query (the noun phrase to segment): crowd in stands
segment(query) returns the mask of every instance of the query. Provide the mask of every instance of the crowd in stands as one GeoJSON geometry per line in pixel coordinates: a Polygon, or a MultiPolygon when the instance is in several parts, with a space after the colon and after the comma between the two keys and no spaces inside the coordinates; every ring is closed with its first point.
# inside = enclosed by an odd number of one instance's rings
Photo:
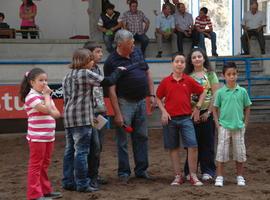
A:
{"type": "MultiPolygon", "coordinates": [[[[162,42],[166,40],[177,43],[177,52],[183,52],[183,38],[189,38],[192,42],[191,47],[199,47],[206,50],[205,43],[205,38],[210,39],[212,56],[218,56],[217,49],[217,37],[215,32],[213,29],[213,24],[211,18],[207,15],[209,10],[205,7],[201,8],[198,16],[194,19],[192,15],[186,11],[185,3],[180,3],[180,0],[173,0],[171,4],[170,0],[165,0],[160,13],[156,12],[155,29],[155,34],[158,47],[158,51],[156,57],[162,57],[162,42]]],[[[151,23],[142,10],[138,10],[138,0],[128,0],[129,10],[122,13],[115,11],[115,6],[108,0],[104,0],[101,14],[97,24],[98,30],[102,32],[105,45],[108,52],[112,52],[115,48],[114,40],[114,36],[117,30],[123,28],[133,33],[135,41],[141,44],[141,49],[144,55],[150,40],[146,34],[151,23]]],[[[249,54],[250,37],[254,36],[258,39],[262,54],[265,54],[265,39],[263,34],[263,30],[266,25],[266,18],[265,13],[258,11],[258,5],[257,1],[251,1],[250,11],[245,12],[242,22],[243,33],[241,40],[244,55],[249,54]]],[[[23,40],[29,37],[33,39],[38,37],[38,27],[35,22],[35,18],[37,14],[37,7],[32,0],[23,0],[19,10],[19,15],[21,19],[21,25],[20,27],[23,40]]],[[[5,18],[4,13],[0,13],[0,29],[8,29],[9,27],[7,23],[3,22],[5,18]]]]}

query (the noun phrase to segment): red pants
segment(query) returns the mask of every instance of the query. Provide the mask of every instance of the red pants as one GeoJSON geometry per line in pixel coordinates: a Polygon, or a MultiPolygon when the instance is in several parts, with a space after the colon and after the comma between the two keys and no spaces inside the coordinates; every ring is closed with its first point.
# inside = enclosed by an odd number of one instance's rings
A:
{"type": "Polygon", "coordinates": [[[29,158],[28,168],[27,187],[27,200],[34,199],[41,197],[45,194],[52,192],[52,189],[50,181],[49,182],[47,172],[51,160],[51,156],[53,151],[54,146],[54,142],[34,142],[28,141],[30,153],[29,158]]]}

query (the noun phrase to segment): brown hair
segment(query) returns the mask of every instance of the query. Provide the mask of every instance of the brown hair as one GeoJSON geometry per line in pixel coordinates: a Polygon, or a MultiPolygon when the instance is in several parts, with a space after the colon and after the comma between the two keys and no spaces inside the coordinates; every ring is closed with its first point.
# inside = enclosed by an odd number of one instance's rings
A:
{"type": "Polygon", "coordinates": [[[94,57],[91,51],[85,48],[80,48],[76,50],[75,50],[73,54],[72,61],[70,65],[70,68],[73,69],[81,69],[85,68],[86,65],[92,60],[94,60],[94,57]]]}

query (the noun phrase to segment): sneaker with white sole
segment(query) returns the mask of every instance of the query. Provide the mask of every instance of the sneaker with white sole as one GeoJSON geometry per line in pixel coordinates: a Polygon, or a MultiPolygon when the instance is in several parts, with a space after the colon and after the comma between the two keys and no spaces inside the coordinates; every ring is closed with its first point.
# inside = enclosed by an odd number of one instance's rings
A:
{"type": "Polygon", "coordinates": [[[184,183],[184,180],[182,176],[180,175],[176,175],[174,181],[169,185],[174,186],[178,186],[184,183]]]}
{"type": "Polygon", "coordinates": [[[237,185],[240,186],[245,186],[246,185],[245,180],[243,176],[237,176],[237,185]]]}
{"type": "Polygon", "coordinates": [[[189,182],[190,180],[191,185],[196,186],[201,186],[204,184],[198,179],[196,174],[192,174],[192,176],[191,174],[189,178],[190,178],[189,182]]]}
{"type": "Polygon", "coordinates": [[[205,172],[202,176],[202,181],[209,181],[213,179],[214,178],[210,175],[206,173],[205,172]]]}
{"type": "Polygon", "coordinates": [[[215,180],[215,186],[219,187],[223,187],[223,183],[224,181],[223,176],[217,176],[215,180]]]}

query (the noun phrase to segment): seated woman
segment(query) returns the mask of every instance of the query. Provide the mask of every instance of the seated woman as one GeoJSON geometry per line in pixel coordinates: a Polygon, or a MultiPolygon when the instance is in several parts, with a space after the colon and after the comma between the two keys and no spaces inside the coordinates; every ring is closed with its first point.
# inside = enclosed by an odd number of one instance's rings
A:
{"type": "MultiPolygon", "coordinates": [[[[35,17],[37,13],[37,6],[31,1],[33,0],[23,0],[23,2],[21,6],[20,7],[20,18],[22,19],[20,28],[23,30],[28,30],[35,29],[37,28],[35,22],[35,17]]],[[[27,39],[28,38],[28,34],[30,34],[31,39],[35,39],[37,37],[38,33],[39,32],[33,31],[23,31],[22,33],[22,37],[23,39],[27,39]]]]}

